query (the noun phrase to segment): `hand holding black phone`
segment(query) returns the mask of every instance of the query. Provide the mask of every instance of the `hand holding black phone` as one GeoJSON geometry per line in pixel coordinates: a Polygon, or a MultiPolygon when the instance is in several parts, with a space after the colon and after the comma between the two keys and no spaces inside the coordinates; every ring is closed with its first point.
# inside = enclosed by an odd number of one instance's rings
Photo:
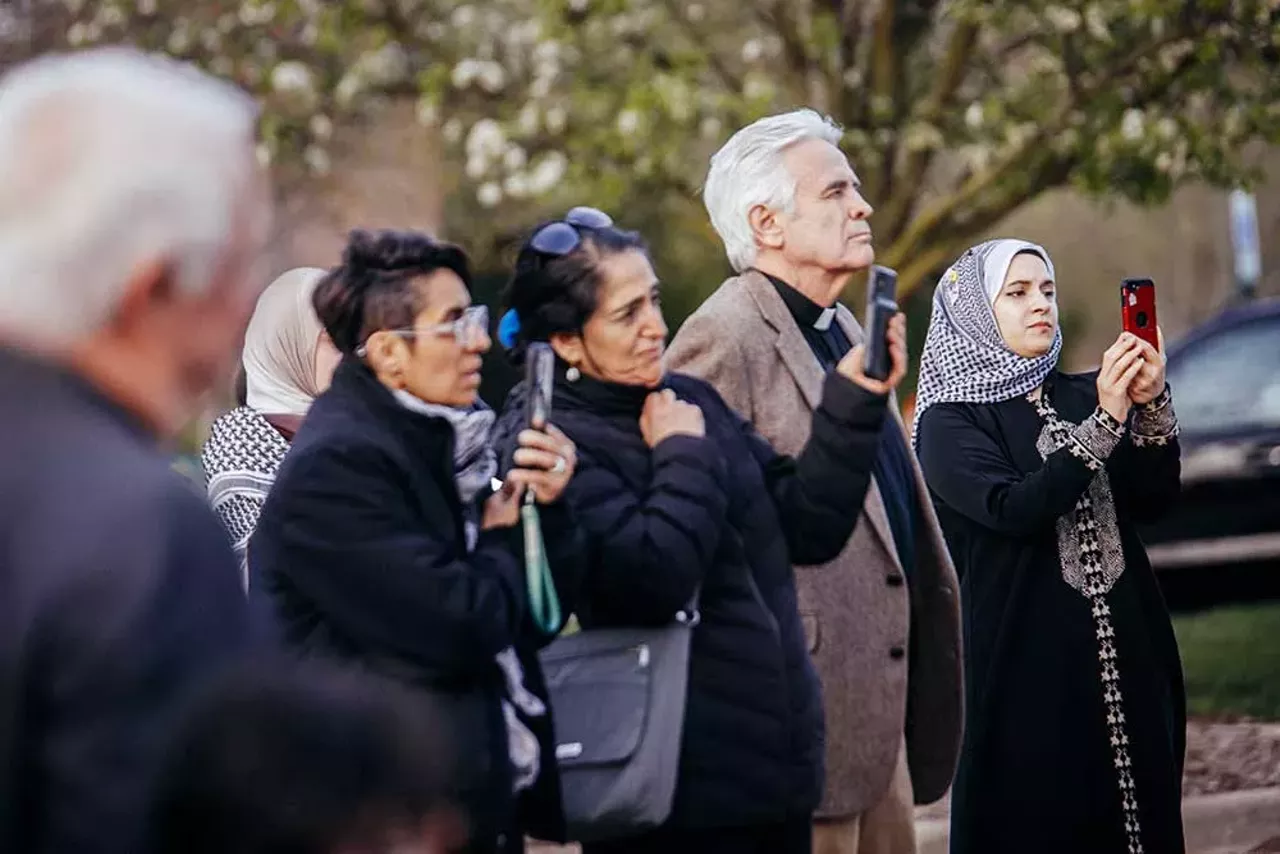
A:
{"type": "Polygon", "coordinates": [[[899,309],[896,300],[897,273],[891,269],[877,265],[872,268],[867,290],[866,337],[864,372],[868,378],[883,381],[888,378],[892,367],[887,338],[889,322],[899,309]]]}
{"type": "Polygon", "coordinates": [[[545,429],[551,417],[554,382],[555,354],[550,345],[544,342],[535,342],[528,345],[525,358],[526,364],[526,383],[528,427],[541,431],[545,429]]]}

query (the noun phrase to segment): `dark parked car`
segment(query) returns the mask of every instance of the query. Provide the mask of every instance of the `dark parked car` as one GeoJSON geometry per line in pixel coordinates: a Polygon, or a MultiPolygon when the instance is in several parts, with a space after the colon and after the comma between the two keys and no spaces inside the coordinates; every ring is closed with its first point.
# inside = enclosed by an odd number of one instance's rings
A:
{"type": "MultiPolygon", "coordinates": [[[[1183,497],[1176,511],[1144,533],[1154,567],[1170,578],[1197,570],[1196,591],[1181,590],[1196,600],[1229,575],[1239,587],[1245,570],[1280,569],[1280,299],[1268,299],[1233,308],[1194,330],[1170,349],[1167,369],[1182,432],[1183,458],[1183,497]]],[[[1252,590],[1280,591],[1280,572],[1256,574],[1245,585],[1252,590]]]]}

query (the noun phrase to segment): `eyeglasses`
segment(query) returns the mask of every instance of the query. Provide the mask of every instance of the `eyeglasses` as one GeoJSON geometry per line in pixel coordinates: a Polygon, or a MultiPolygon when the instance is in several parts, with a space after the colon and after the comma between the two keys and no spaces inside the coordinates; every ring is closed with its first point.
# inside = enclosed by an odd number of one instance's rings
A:
{"type": "MultiPolygon", "coordinates": [[[[442,337],[451,337],[462,343],[478,340],[483,334],[487,334],[489,327],[489,311],[486,305],[468,306],[457,319],[421,328],[414,327],[384,330],[378,330],[390,334],[408,338],[424,335],[432,335],[442,337]]],[[[368,352],[367,341],[355,350],[356,357],[364,358],[368,352]]]]}
{"type": "Polygon", "coordinates": [[[584,206],[579,206],[571,209],[562,220],[547,224],[534,233],[528,242],[531,249],[547,255],[563,256],[572,252],[581,245],[582,239],[579,228],[598,229],[613,227],[613,221],[609,215],[595,208],[584,206]]]}

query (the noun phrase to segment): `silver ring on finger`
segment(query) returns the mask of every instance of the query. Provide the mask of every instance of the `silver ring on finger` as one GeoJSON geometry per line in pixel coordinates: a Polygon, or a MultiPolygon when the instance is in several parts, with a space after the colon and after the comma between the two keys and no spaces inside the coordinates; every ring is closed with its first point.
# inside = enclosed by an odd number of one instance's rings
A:
{"type": "Polygon", "coordinates": [[[550,472],[554,474],[563,474],[567,469],[567,462],[563,456],[557,456],[555,464],[551,467],[550,472]]]}

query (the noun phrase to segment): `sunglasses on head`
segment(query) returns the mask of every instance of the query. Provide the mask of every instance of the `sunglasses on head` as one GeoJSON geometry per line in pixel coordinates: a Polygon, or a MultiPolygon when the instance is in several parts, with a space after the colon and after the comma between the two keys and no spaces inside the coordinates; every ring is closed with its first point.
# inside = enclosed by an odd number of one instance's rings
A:
{"type": "Polygon", "coordinates": [[[579,206],[571,209],[562,220],[549,223],[537,230],[530,239],[529,244],[530,248],[543,254],[557,256],[568,255],[582,244],[581,228],[598,229],[613,227],[613,221],[609,215],[595,208],[584,206],[579,206]]]}

